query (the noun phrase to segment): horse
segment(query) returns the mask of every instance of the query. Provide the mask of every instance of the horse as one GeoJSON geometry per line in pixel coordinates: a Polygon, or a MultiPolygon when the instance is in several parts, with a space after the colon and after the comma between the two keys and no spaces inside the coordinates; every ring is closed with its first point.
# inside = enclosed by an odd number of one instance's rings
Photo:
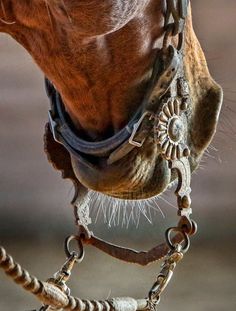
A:
{"type": "MultiPolygon", "coordinates": [[[[98,142],[108,139],[123,129],[132,118],[145,97],[156,57],[161,49],[165,32],[165,14],[168,1],[160,0],[137,0],[133,1],[107,0],[102,1],[88,0],[34,0],[28,1],[0,0],[0,32],[8,34],[25,48],[60,95],[67,115],[76,133],[87,142],[98,142]]],[[[148,137],[140,148],[135,148],[125,156],[110,164],[102,158],[88,157],[91,165],[88,170],[83,163],[70,161],[66,156],[58,161],[58,167],[63,166],[62,162],[68,162],[73,171],[74,178],[87,188],[121,199],[143,199],[159,195],[175,180],[176,176],[168,167],[168,161],[160,156],[160,148],[148,137]]],[[[193,29],[191,9],[189,4],[185,25],[185,32],[183,46],[183,66],[192,102],[188,120],[188,129],[189,162],[192,173],[198,166],[203,154],[215,132],[222,102],[222,89],[210,75],[204,54],[193,29]]],[[[173,46],[177,46],[176,37],[171,37],[170,42],[173,46]]]]}
{"type": "Polygon", "coordinates": [[[21,268],[5,250],[0,246],[0,266],[13,280],[36,296],[45,305],[39,310],[48,310],[62,308],[69,310],[154,310],[160,301],[160,297],[170,280],[176,266],[190,246],[189,236],[196,233],[197,227],[194,221],[190,218],[191,212],[190,186],[191,174],[198,166],[204,152],[210,143],[215,133],[223,98],[223,91],[210,75],[204,54],[193,29],[190,0],[106,0],[102,1],[90,0],[0,0],[0,32],[8,34],[27,50],[44,74],[47,93],[50,100],[49,122],[46,126],[45,137],[45,150],[54,167],[62,171],[64,178],[70,178],[77,187],[73,202],[79,233],[66,239],[65,248],[67,260],[58,273],[46,282],[40,281],[21,268]],[[88,188],[115,198],[138,200],[160,195],[177,179],[179,183],[176,192],[178,199],[178,214],[181,218],[177,226],[166,230],[166,242],[155,247],[148,251],[137,251],[112,244],[96,237],[87,227],[90,223],[89,215],[85,198],[88,188]],[[66,284],[75,263],[83,261],[84,253],[83,244],[90,244],[108,254],[124,261],[145,265],[164,258],[162,269],[151,289],[147,298],[140,300],[129,298],[120,298],[104,301],[84,300],[71,296],[66,284]],[[73,239],[78,242],[79,253],[70,251],[70,243],[73,239]]]}

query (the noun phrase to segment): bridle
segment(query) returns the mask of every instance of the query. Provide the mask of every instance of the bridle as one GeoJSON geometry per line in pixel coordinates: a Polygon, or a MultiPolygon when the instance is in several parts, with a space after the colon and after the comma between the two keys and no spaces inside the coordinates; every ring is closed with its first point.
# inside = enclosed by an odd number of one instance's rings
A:
{"type": "Polygon", "coordinates": [[[19,284],[39,298],[44,305],[40,310],[62,310],[97,311],[119,311],[156,310],[162,293],[171,279],[174,269],[190,246],[189,236],[195,234],[197,229],[195,222],[191,220],[190,216],[192,212],[190,194],[191,171],[188,158],[190,154],[188,146],[187,123],[189,109],[191,105],[188,84],[185,78],[183,59],[185,21],[188,11],[189,0],[166,0],[165,31],[162,49],[158,52],[146,94],[140,107],[126,127],[112,137],[103,141],[95,142],[89,142],[81,139],[73,129],[71,122],[66,112],[60,95],[51,82],[46,79],[46,88],[51,104],[49,115],[50,130],[55,141],[61,145],[67,150],[74,161],[86,163],[93,157],[105,158],[109,165],[123,158],[135,148],[141,148],[147,138],[151,136],[153,140],[158,146],[162,157],[168,161],[170,169],[177,172],[179,182],[176,191],[180,220],[177,226],[169,228],[166,232],[166,243],[156,246],[147,252],[143,251],[139,252],[134,250],[111,244],[95,236],[89,229],[90,220],[87,198],[87,190],[74,180],[76,188],[75,197],[73,201],[76,223],[79,229],[78,234],[68,237],[65,242],[65,249],[67,260],[58,273],[46,282],[41,282],[20,267],[4,249],[0,247],[0,267],[19,284]],[[118,298],[102,301],[81,300],[72,296],[66,284],[71,274],[74,264],[82,261],[84,257],[84,244],[92,245],[110,255],[123,261],[145,265],[164,258],[162,269],[148,294],[147,298],[138,300],[131,298],[118,298]],[[78,242],[79,252],[70,252],[70,244],[73,239],[78,242]],[[168,43],[173,36],[178,36],[177,48],[168,43]]]}

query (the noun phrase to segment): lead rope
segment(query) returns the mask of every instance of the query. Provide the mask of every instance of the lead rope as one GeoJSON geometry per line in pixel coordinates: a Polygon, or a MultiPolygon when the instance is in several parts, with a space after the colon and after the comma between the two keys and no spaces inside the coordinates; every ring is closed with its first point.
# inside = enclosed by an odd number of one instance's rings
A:
{"type": "Polygon", "coordinates": [[[80,262],[78,254],[73,253],[53,278],[49,279],[47,282],[43,282],[31,275],[17,263],[13,259],[9,254],[7,254],[4,248],[0,246],[0,266],[10,278],[24,289],[34,295],[44,305],[39,311],[57,310],[80,311],[94,311],[95,309],[101,311],[124,310],[120,308],[123,305],[131,307],[130,311],[140,310],[144,310],[147,305],[146,300],[137,300],[130,298],[120,298],[109,300],[100,301],[94,300],[93,301],[87,300],[83,300],[69,295],[69,289],[66,285],[66,283],[69,279],[73,268],[76,263],[80,262]]]}
{"type": "MultiPolygon", "coordinates": [[[[183,142],[187,138],[181,136],[181,127],[184,127],[185,114],[189,105],[189,93],[188,86],[183,78],[177,76],[177,90],[171,89],[170,100],[163,104],[155,129],[155,139],[161,150],[162,155],[169,163],[170,169],[177,171],[179,183],[176,192],[178,203],[178,213],[180,220],[177,226],[169,228],[166,232],[166,244],[160,245],[145,253],[118,247],[98,239],[88,230],[87,226],[90,222],[87,205],[81,198],[79,202],[85,206],[79,210],[75,205],[76,222],[79,227],[79,234],[65,239],[65,251],[67,259],[58,272],[51,278],[44,282],[31,275],[12,259],[13,258],[0,246],[0,266],[11,279],[25,290],[36,296],[43,305],[39,311],[59,310],[78,311],[139,311],[146,310],[155,311],[160,301],[161,296],[171,279],[176,266],[183,258],[184,254],[188,251],[190,244],[189,236],[195,234],[197,229],[195,222],[191,220],[190,216],[192,212],[190,194],[191,190],[190,186],[191,174],[188,158],[189,152],[187,145],[183,142]],[[70,290],[66,284],[70,278],[74,265],[81,262],[84,257],[84,250],[83,243],[90,244],[117,258],[143,265],[164,258],[160,273],[159,273],[146,298],[142,299],[134,299],[129,297],[106,300],[84,300],[70,295],[70,290]],[[70,243],[74,240],[78,241],[79,252],[70,252],[70,243]],[[183,99],[180,103],[178,96],[183,99]]],[[[165,26],[166,30],[163,45],[163,51],[167,50],[170,38],[177,35],[179,36],[177,51],[182,54],[183,46],[183,35],[185,19],[187,15],[188,0],[167,0],[167,14],[165,26]],[[174,20],[170,24],[170,18],[174,20]]]]}

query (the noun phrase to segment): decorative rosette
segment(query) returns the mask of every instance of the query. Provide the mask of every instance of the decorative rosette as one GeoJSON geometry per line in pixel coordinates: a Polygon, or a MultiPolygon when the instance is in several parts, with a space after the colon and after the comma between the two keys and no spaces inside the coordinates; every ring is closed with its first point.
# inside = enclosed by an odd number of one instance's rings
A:
{"type": "Polygon", "coordinates": [[[157,141],[161,149],[162,155],[168,160],[176,160],[190,155],[189,149],[185,144],[187,129],[187,123],[183,112],[187,109],[186,103],[182,103],[177,99],[170,98],[163,106],[160,113],[159,112],[158,121],[155,130],[157,141]]]}

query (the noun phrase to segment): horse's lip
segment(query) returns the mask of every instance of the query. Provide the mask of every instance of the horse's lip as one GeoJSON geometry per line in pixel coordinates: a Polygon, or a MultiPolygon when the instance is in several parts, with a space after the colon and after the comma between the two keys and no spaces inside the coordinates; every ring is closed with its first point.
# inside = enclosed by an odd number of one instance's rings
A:
{"type": "Polygon", "coordinates": [[[104,164],[100,166],[91,163],[84,158],[79,159],[79,160],[72,157],[72,166],[77,178],[85,187],[117,198],[126,199],[143,199],[158,195],[164,191],[169,185],[171,178],[171,173],[168,167],[168,162],[158,155],[149,171],[145,182],[137,185],[129,187],[129,169],[126,165],[131,162],[124,160],[109,166],[104,164]],[[127,186],[124,184],[127,183],[127,186]]]}

